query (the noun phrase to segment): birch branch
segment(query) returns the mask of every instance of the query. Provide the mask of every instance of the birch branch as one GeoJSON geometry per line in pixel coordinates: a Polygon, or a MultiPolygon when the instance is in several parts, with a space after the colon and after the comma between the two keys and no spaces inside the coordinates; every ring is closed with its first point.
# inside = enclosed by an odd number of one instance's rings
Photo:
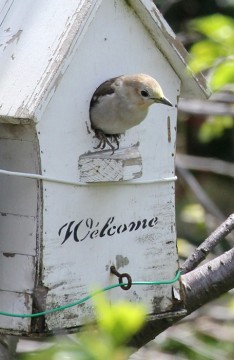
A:
{"type": "Polygon", "coordinates": [[[185,299],[186,309],[189,315],[190,314],[201,306],[207,303],[234,288],[234,247],[232,249],[226,252],[222,255],[209,262],[182,276],[182,281],[184,286],[185,292],[185,299]]]}
{"type": "Polygon", "coordinates": [[[141,331],[132,338],[129,345],[139,348],[146,344],[168,328],[176,323],[183,318],[207,303],[208,302],[217,298],[228,291],[234,288],[234,248],[214,259],[193,271],[182,276],[181,278],[184,288],[185,301],[187,314],[179,318],[161,319],[147,322],[141,331]]]}
{"type": "Polygon", "coordinates": [[[214,248],[217,244],[225,238],[234,228],[234,214],[231,214],[227,219],[227,220],[222,223],[194,252],[184,263],[181,268],[183,274],[187,273],[191,271],[197,267],[207,256],[214,248]]]}

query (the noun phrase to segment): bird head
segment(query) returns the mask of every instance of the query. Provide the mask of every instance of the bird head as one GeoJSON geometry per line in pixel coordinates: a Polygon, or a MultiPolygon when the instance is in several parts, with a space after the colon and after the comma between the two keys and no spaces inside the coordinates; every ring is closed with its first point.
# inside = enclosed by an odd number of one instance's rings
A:
{"type": "Polygon", "coordinates": [[[128,92],[128,96],[132,97],[132,101],[136,101],[138,105],[144,107],[148,107],[155,103],[159,103],[170,106],[173,106],[169,100],[165,97],[161,87],[157,81],[149,75],[143,74],[136,74],[138,75],[122,76],[123,84],[126,88],[128,92]]]}

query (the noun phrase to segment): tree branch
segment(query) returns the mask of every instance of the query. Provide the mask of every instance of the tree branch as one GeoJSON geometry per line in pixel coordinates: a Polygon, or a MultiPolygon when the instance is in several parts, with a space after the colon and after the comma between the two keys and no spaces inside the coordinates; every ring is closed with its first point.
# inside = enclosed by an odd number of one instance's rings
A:
{"type": "Polygon", "coordinates": [[[129,344],[130,345],[136,348],[140,348],[146,344],[169,327],[199,308],[211,300],[213,300],[221,295],[234,288],[234,248],[215,259],[189,273],[182,276],[181,279],[184,289],[185,301],[187,315],[183,316],[179,318],[161,319],[147,322],[141,331],[132,338],[129,344]]]}
{"type": "Polygon", "coordinates": [[[234,288],[234,248],[233,248],[222,255],[198,268],[182,276],[182,280],[185,291],[185,299],[186,309],[189,314],[201,306],[225,293],[230,290],[234,288]]]}
{"type": "Polygon", "coordinates": [[[191,271],[197,267],[207,256],[212,249],[230,233],[234,228],[234,214],[231,214],[226,221],[225,221],[206,239],[195,251],[184,263],[181,268],[183,274],[187,273],[191,271]]]}

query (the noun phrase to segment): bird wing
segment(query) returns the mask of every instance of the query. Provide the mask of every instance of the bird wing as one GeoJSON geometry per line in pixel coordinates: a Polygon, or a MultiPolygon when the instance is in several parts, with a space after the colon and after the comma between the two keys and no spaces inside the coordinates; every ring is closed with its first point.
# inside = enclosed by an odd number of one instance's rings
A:
{"type": "Polygon", "coordinates": [[[98,101],[100,97],[107,95],[109,95],[113,94],[115,90],[114,89],[112,86],[114,82],[115,82],[118,77],[114,77],[106,81],[99,86],[94,93],[91,100],[90,104],[90,108],[94,106],[98,101]]]}

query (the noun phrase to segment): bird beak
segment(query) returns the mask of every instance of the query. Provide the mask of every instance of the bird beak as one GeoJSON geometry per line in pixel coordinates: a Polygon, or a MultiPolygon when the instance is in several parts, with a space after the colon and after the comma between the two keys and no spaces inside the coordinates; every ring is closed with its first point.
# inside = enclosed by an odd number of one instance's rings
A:
{"type": "Polygon", "coordinates": [[[166,98],[160,98],[159,101],[159,103],[161,103],[165,105],[167,105],[173,107],[172,103],[166,98]]]}

